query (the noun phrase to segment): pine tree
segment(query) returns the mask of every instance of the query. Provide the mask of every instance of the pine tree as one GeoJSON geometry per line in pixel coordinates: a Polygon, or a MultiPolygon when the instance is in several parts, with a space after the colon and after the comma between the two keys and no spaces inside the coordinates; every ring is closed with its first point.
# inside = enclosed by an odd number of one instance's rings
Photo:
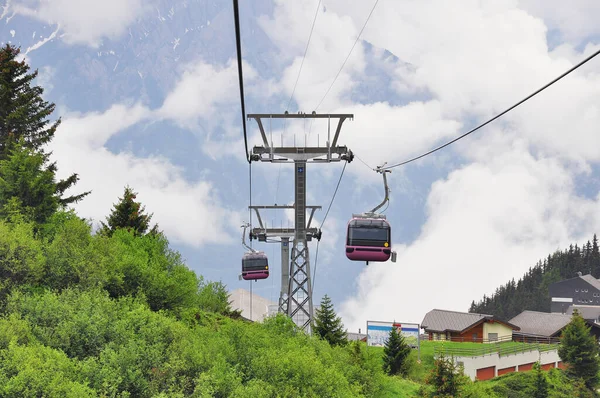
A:
{"type": "Polygon", "coordinates": [[[599,353],[598,343],[595,338],[590,332],[590,328],[579,314],[577,310],[574,310],[571,322],[567,325],[563,331],[560,339],[561,343],[557,353],[567,365],[566,374],[573,379],[582,379],[589,390],[594,390],[599,383],[600,361],[598,357],[599,353]]]}
{"type": "Polygon", "coordinates": [[[11,218],[11,214],[19,213],[24,216],[26,220],[41,224],[45,223],[48,219],[59,208],[59,199],[56,193],[56,185],[53,172],[44,168],[45,156],[19,144],[21,141],[12,144],[7,158],[0,160],[0,216],[5,219],[11,218]]]}
{"type": "Polygon", "coordinates": [[[406,375],[409,369],[408,362],[408,356],[410,355],[411,349],[405,340],[401,333],[399,333],[395,327],[392,327],[387,341],[384,347],[383,354],[383,370],[389,375],[395,375],[399,374],[406,375]]]}
{"type": "Polygon", "coordinates": [[[458,366],[456,364],[453,359],[448,358],[441,354],[434,362],[434,367],[426,379],[426,383],[434,387],[434,397],[455,397],[460,396],[460,392],[463,386],[466,382],[466,376],[462,373],[462,369],[458,366]]]}
{"type": "Polygon", "coordinates": [[[600,252],[598,244],[598,240],[596,234],[594,234],[592,242],[592,248],[590,256],[591,270],[592,275],[596,278],[600,277],[600,252]]]}
{"type": "MultiPolygon", "coordinates": [[[[137,194],[128,186],[126,186],[123,197],[119,198],[119,202],[113,205],[113,209],[110,215],[106,219],[108,224],[101,222],[100,233],[109,236],[117,229],[125,229],[133,232],[135,236],[140,236],[145,235],[149,227],[152,214],[148,215],[144,214],[145,208],[140,202],[136,202],[137,194]]],[[[156,223],[149,233],[155,234],[159,233],[156,223]]]]}
{"type": "Polygon", "coordinates": [[[535,373],[535,381],[533,393],[532,398],[548,398],[548,382],[539,362],[533,364],[533,369],[535,373]]]}
{"type": "Polygon", "coordinates": [[[347,334],[344,329],[341,318],[335,313],[333,304],[327,294],[325,295],[321,301],[320,308],[316,311],[314,331],[319,337],[329,342],[329,344],[333,346],[340,345],[347,345],[347,334]]]}
{"type": "MultiPolygon", "coordinates": [[[[29,73],[30,67],[23,61],[16,61],[21,50],[9,44],[0,49],[0,160],[8,159],[12,147],[18,142],[26,148],[43,155],[45,165],[50,154],[44,153],[43,147],[51,141],[57,128],[61,122],[60,118],[52,123],[47,119],[55,109],[55,104],[43,100],[42,96],[44,89],[39,86],[32,86],[32,82],[38,76],[38,70],[29,73]]],[[[91,192],[66,197],[62,197],[66,190],[74,185],[80,179],[76,173],[66,179],[56,182],[54,194],[57,194],[60,206],[78,202],[91,192]]],[[[47,170],[55,175],[57,168],[56,163],[52,163],[47,166],[47,170]]]]}

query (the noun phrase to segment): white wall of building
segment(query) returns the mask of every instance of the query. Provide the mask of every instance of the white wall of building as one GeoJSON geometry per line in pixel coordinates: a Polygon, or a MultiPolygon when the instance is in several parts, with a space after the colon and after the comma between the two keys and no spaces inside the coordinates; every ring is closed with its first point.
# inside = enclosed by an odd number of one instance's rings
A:
{"type": "Polygon", "coordinates": [[[455,361],[463,364],[464,368],[464,373],[474,381],[476,377],[477,369],[485,368],[495,366],[495,376],[499,375],[497,370],[512,367],[516,367],[515,371],[518,371],[518,366],[527,364],[539,361],[542,365],[550,363],[554,363],[556,368],[561,360],[556,350],[541,352],[535,350],[527,352],[501,356],[497,353],[475,357],[454,357],[455,361]]]}

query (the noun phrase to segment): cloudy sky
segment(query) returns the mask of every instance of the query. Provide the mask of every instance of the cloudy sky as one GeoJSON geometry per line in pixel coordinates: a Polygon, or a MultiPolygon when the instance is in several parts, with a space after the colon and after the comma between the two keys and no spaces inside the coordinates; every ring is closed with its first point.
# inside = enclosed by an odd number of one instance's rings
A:
{"type": "MultiPolygon", "coordinates": [[[[94,190],[76,209],[96,222],[105,218],[127,183],[139,192],[139,197],[192,269],[212,280],[222,280],[231,289],[250,287],[239,280],[241,223],[248,220],[249,188],[242,135],[232,5],[230,1],[180,0],[4,0],[0,21],[0,41],[20,45],[25,58],[40,73],[38,81],[64,121],[52,145],[62,175],[78,172],[82,178],[76,190],[94,190]]],[[[379,0],[361,37],[330,92],[324,97],[376,1],[321,0],[283,1],[259,0],[240,4],[247,113],[312,112],[354,114],[354,120],[345,123],[339,140],[370,166],[403,161],[455,137],[515,103],[598,49],[600,28],[594,17],[600,10],[598,1],[498,0],[449,2],[440,0],[379,0]],[[316,22],[294,95],[288,107],[316,11],[316,22]]],[[[392,193],[387,215],[392,225],[393,245],[398,254],[397,262],[362,264],[344,258],[345,225],[352,213],[367,211],[382,200],[382,178],[357,159],[347,166],[337,199],[323,228],[315,284],[315,302],[329,293],[349,330],[364,328],[367,320],[418,322],[433,308],[466,311],[471,303],[512,278],[517,278],[550,252],[591,238],[600,221],[600,133],[600,59],[594,60],[548,90],[477,133],[429,157],[393,171],[389,176],[392,193]]],[[[293,203],[291,167],[258,162],[252,166],[252,204],[293,203]]],[[[308,166],[308,201],[323,207],[316,220],[322,220],[343,165],[339,163],[308,166]]],[[[328,125],[292,122],[285,127],[278,121],[269,126],[275,141],[323,143],[328,125]]],[[[270,256],[273,269],[270,279],[254,283],[253,291],[276,302],[279,294],[279,250],[277,244],[254,244],[270,256]]],[[[266,215],[270,225],[288,225],[290,213],[266,215]]],[[[250,145],[261,145],[256,125],[249,121],[250,145]]]]}

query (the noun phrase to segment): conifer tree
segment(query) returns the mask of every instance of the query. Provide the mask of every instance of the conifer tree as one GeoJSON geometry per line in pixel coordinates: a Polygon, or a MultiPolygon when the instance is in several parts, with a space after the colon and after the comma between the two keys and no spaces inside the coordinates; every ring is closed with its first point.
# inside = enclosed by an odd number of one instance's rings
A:
{"type": "Polygon", "coordinates": [[[333,304],[327,294],[322,299],[320,306],[321,308],[316,311],[314,331],[318,336],[327,341],[333,346],[338,345],[347,345],[347,334],[344,328],[341,318],[335,313],[333,304]]]}
{"type": "Polygon", "coordinates": [[[462,369],[456,364],[452,358],[448,358],[442,354],[434,361],[434,367],[430,372],[426,379],[426,383],[432,386],[434,390],[432,396],[435,397],[455,397],[460,396],[461,389],[466,382],[466,376],[464,376],[462,369]]]}
{"type": "MultiPolygon", "coordinates": [[[[20,49],[6,43],[6,46],[0,49],[0,160],[7,159],[13,146],[18,142],[26,148],[42,155],[46,164],[49,154],[44,154],[43,147],[51,141],[57,128],[61,122],[60,118],[52,123],[47,119],[55,109],[55,104],[43,100],[42,96],[44,89],[39,86],[32,86],[32,82],[38,76],[38,70],[29,73],[30,67],[23,61],[17,61],[20,49]]],[[[57,194],[60,206],[78,202],[91,192],[66,197],[62,197],[66,190],[74,185],[80,179],[76,173],[66,179],[56,182],[53,194],[57,194]]],[[[50,163],[45,170],[55,174],[57,169],[56,163],[50,163]]]]}
{"type": "Polygon", "coordinates": [[[592,275],[597,278],[600,277],[600,252],[598,244],[598,240],[596,234],[594,234],[592,242],[592,247],[590,255],[591,271],[592,275]]]}
{"type": "Polygon", "coordinates": [[[539,362],[533,364],[533,369],[535,373],[535,381],[532,398],[548,398],[548,382],[539,362]]]}
{"type": "Polygon", "coordinates": [[[561,343],[557,353],[563,361],[567,364],[566,374],[573,379],[583,379],[587,388],[594,391],[599,382],[598,372],[600,371],[599,352],[598,343],[595,338],[590,332],[590,328],[580,314],[574,309],[572,318],[570,322],[563,331],[560,339],[561,343]]]}
{"type": "Polygon", "coordinates": [[[59,208],[59,198],[56,194],[56,186],[53,172],[43,167],[47,157],[21,145],[21,141],[11,144],[11,149],[7,158],[0,160],[0,216],[5,219],[10,218],[10,214],[19,213],[29,221],[41,224],[45,223],[48,219],[59,208]]]}
{"type": "Polygon", "coordinates": [[[400,374],[405,375],[409,372],[408,357],[410,354],[411,348],[406,342],[403,335],[398,332],[396,328],[392,327],[387,341],[384,347],[383,354],[383,370],[389,375],[395,375],[400,374]]]}
{"type": "MultiPolygon", "coordinates": [[[[110,215],[106,219],[108,224],[101,222],[102,227],[99,232],[110,237],[114,231],[118,229],[125,229],[133,232],[135,236],[140,236],[145,235],[149,227],[152,214],[148,215],[144,214],[145,208],[140,202],[136,202],[137,194],[128,186],[126,186],[123,197],[119,198],[119,202],[113,205],[113,209],[110,215]]],[[[148,233],[155,234],[159,233],[157,223],[148,233]]]]}

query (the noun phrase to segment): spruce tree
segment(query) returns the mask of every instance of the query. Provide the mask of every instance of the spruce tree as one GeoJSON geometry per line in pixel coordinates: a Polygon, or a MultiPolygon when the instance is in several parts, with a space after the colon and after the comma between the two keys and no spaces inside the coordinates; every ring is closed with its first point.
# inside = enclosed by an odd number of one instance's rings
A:
{"type": "Polygon", "coordinates": [[[11,149],[7,158],[0,160],[0,216],[5,219],[10,219],[13,214],[22,214],[26,220],[40,224],[44,224],[59,207],[59,198],[56,194],[56,185],[53,172],[44,167],[46,156],[20,145],[21,141],[11,144],[11,149]]]}
{"type": "Polygon", "coordinates": [[[314,331],[318,336],[327,341],[333,346],[340,345],[347,345],[347,334],[345,331],[341,318],[335,313],[333,304],[327,294],[325,295],[321,301],[320,308],[316,311],[314,331]]]}
{"type": "Polygon", "coordinates": [[[599,382],[598,372],[600,371],[599,352],[598,343],[595,338],[590,332],[590,328],[579,314],[577,310],[574,310],[572,318],[570,322],[563,331],[560,339],[561,343],[559,348],[558,353],[563,362],[567,364],[566,374],[573,379],[583,379],[587,388],[594,391],[599,382]]]}
{"type": "MultiPolygon", "coordinates": [[[[145,208],[140,202],[136,202],[137,194],[128,186],[126,186],[123,197],[119,198],[119,202],[113,205],[113,209],[110,215],[106,219],[108,224],[101,222],[102,226],[100,232],[105,235],[111,236],[114,231],[118,229],[125,229],[133,232],[135,236],[140,236],[145,235],[149,227],[152,214],[148,215],[144,214],[145,208]]],[[[159,233],[156,223],[149,233],[154,234],[159,233]]]]}
{"type": "Polygon", "coordinates": [[[403,335],[398,332],[396,328],[392,327],[387,341],[384,347],[383,354],[383,370],[389,375],[395,375],[400,374],[405,375],[409,372],[408,360],[411,350],[410,346],[406,342],[403,335]]]}
{"type": "MultiPolygon", "coordinates": [[[[23,61],[17,60],[21,50],[7,43],[6,46],[0,49],[0,160],[7,159],[13,146],[18,142],[24,147],[42,155],[46,164],[49,154],[44,153],[44,146],[50,143],[61,121],[60,117],[55,123],[47,119],[55,109],[55,104],[43,100],[42,95],[44,91],[42,87],[32,85],[33,80],[38,76],[38,70],[29,74],[30,67],[23,61]]],[[[80,179],[76,173],[66,179],[56,182],[53,194],[57,194],[60,206],[78,202],[91,192],[87,192],[67,197],[62,197],[66,190],[74,185],[80,179]]],[[[57,169],[56,163],[52,163],[47,166],[47,170],[55,175],[57,169]]]]}
{"type": "Polygon", "coordinates": [[[533,366],[534,373],[535,377],[535,381],[533,391],[532,398],[548,398],[548,382],[545,375],[543,370],[541,369],[540,362],[536,362],[533,366]]]}
{"type": "Polygon", "coordinates": [[[434,367],[430,372],[425,381],[427,384],[432,386],[434,390],[432,396],[435,397],[455,397],[460,396],[461,390],[467,379],[464,375],[461,367],[457,366],[453,358],[448,358],[442,354],[434,361],[434,367]]]}
{"type": "Polygon", "coordinates": [[[590,256],[591,271],[592,275],[596,278],[600,277],[600,252],[598,244],[598,240],[596,234],[594,234],[592,244],[592,248],[590,256]]]}

